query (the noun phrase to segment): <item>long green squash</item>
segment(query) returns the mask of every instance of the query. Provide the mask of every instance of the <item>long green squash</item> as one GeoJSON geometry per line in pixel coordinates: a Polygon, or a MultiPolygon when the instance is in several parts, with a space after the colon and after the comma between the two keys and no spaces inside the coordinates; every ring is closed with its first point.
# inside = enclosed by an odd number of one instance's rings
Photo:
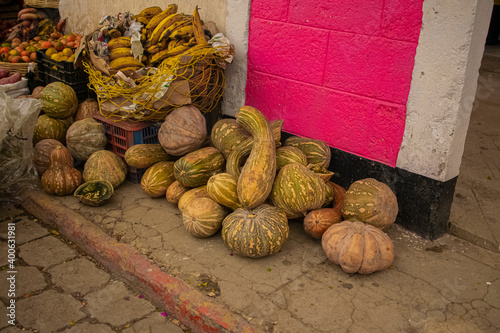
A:
{"type": "MultiPolygon", "coordinates": [[[[244,141],[235,149],[230,153],[227,159],[226,164],[226,172],[239,179],[240,173],[240,169],[243,164],[244,159],[251,153],[254,140],[252,136],[244,141]]],[[[284,120],[277,120],[272,122],[271,121],[271,126],[276,147],[280,145],[281,136],[281,132],[284,120]]]]}
{"type": "Polygon", "coordinates": [[[252,209],[257,207],[263,203],[271,192],[276,172],[276,152],[274,138],[270,124],[264,115],[258,109],[248,106],[243,106],[236,112],[235,117],[239,125],[246,129],[253,136],[253,144],[252,149],[238,179],[237,190],[239,201],[244,208],[248,209],[252,209]]]}

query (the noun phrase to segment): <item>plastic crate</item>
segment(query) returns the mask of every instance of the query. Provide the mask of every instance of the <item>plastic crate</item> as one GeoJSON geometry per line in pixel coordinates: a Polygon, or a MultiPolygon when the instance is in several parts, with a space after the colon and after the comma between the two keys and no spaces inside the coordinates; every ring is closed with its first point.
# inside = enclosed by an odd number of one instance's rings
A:
{"type": "Polygon", "coordinates": [[[142,178],[144,174],[147,169],[145,168],[139,168],[141,169],[131,167],[127,165],[127,174],[126,179],[133,183],[137,184],[141,183],[142,178]]]}
{"type": "Polygon", "coordinates": [[[39,50],[37,53],[38,76],[40,81],[41,81],[46,85],[53,82],[62,82],[68,85],[74,89],[79,101],[82,101],[90,97],[95,97],[95,93],[89,89],[88,84],[89,83],[88,74],[84,71],[83,67],[79,68],[75,68],[72,62],[64,61],[59,62],[48,58],[45,54],[45,50],[39,50]]]}
{"type": "Polygon", "coordinates": [[[100,114],[94,115],[94,119],[104,125],[105,131],[108,141],[106,148],[107,149],[112,151],[123,158],[127,149],[136,144],[155,144],[159,143],[158,136],[158,132],[160,127],[157,123],[133,122],[125,121],[115,122],[106,118],[100,114]]]}

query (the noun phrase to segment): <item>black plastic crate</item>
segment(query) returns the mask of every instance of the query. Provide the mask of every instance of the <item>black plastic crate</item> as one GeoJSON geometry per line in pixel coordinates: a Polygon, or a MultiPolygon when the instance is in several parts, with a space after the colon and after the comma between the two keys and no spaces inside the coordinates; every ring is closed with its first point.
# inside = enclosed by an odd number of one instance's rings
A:
{"type": "Polygon", "coordinates": [[[39,50],[37,53],[37,60],[39,79],[41,81],[46,85],[53,82],[62,82],[73,88],[80,102],[90,97],[95,98],[95,93],[89,89],[88,84],[89,82],[88,75],[83,68],[75,68],[72,62],[64,61],[59,62],[46,57],[45,50],[39,50]]]}

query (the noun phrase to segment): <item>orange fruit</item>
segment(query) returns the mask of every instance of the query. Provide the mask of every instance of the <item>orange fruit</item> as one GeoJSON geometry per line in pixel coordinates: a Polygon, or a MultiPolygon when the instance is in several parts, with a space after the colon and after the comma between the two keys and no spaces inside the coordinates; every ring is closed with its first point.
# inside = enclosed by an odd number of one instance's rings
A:
{"type": "Polygon", "coordinates": [[[29,57],[31,61],[36,61],[37,59],[37,57],[36,52],[32,52],[29,57]]]}
{"type": "Polygon", "coordinates": [[[26,50],[22,50],[24,51],[20,52],[20,54],[22,57],[25,56],[29,56],[30,52],[26,50]]]}
{"type": "Polygon", "coordinates": [[[18,38],[13,38],[11,42],[14,44],[21,44],[21,40],[18,38]]]}
{"type": "Polygon", "coordinates": [[[28,56],[23,56],[21,57],[23,61],[27,63],[30,62],[30,57],[28,56]]]}
{"type": "Polygon", "coordinates": [[[74,42],[76,40],[76,36],[72,34],[68,35],[67,38],[68,42],[74,42]]]}
{"type": "Polygon", "coordinates": [[[20,60],[22,60],[20,56],[11,56],[13,57],[9,57],[9,61],[12,63],[18,63],[22,61],[20,60]]]}
{"type": "Polygon", "coordinates": [[[44,49],[48,49],[52,47],[52,43],[51,45],[50,41],[45,41],[41,43],[41,48],[44,49]]]}
{"type": "Polygon", "coordinates": [[[54,48],[58,51],[62,51],[65,47],[65,45],[59,41],[60,42],[56,42],[54,45],[54,48]]]}

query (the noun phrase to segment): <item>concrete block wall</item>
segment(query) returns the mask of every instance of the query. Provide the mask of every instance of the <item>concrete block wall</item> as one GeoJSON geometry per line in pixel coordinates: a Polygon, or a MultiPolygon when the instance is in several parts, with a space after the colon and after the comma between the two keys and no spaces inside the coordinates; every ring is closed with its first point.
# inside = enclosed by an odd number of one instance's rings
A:
{"type": "Polygon", "coordinates": [[[284,119],[284,131],[301,136],[311,137],[325,141],[332,147],[395,167],[405,128],[406,107],[422,19],[422,0],[376,0],[372,1],[354,0],[283,0],[274,2],[252,0],[250,10],[246,96],[245,104],[257,107],[272,120],[284,119]]]}

